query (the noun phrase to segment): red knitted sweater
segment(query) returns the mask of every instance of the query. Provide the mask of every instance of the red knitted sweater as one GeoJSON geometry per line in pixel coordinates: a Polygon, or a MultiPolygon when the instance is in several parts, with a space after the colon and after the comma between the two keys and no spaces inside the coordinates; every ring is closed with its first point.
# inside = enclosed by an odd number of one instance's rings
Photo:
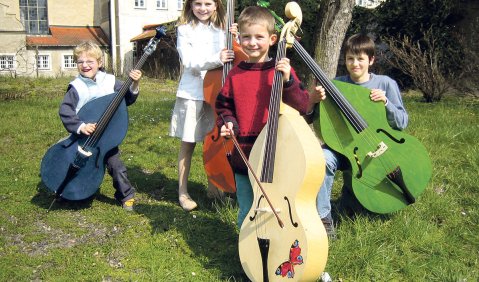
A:
{"type": "MultiPolygon", "coordinates": [[[[234,133],[244,153],[249,157],[253,145],[256,139],[267,122],[271,92],[275,69],[275,61],[274,59],[264,63],[253,63],[241,62],[229,72],[224,85],[218,96],[216,103],[216,111],[218,115],[217,126],[221,128],[223,121],[220,117],[221,114],[226,122],[232,122],[234,126],[234,133]]],[[[292,107],[298,110],[302,116],[307,112],[309,101],[309,95],[300,82],[293,69],[291,69],[291,80],[284,84],[283,88],[282,101],[292,107]]],[[[236,150],[232,153],[231,160],[232,169],[236,173],[247,174],[247,167],[236,150]]]]}

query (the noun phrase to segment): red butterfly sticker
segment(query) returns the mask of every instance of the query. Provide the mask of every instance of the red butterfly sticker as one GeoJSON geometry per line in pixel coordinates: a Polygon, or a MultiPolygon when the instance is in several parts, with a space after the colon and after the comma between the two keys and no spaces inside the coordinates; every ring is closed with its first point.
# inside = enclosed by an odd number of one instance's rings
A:
{"type": "Polygon", "coordinates": [[[295,273],[294,270],[294,266],[297,265],[301,265],[303,262],[303,258],[301,255],[301,249],[299,246],[299,241],[295,240],[290,249],[289,260],[282,263],[277,269],[275,273],[276,275],[280,275],[283,277],[287,276],[289,278],[293,278],[295,273]]]}

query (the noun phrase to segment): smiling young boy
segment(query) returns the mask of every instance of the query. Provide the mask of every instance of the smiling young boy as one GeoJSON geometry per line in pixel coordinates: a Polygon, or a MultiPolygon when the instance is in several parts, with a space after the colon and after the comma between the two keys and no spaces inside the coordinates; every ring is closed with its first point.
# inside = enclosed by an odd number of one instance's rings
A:
{"type": "MultiPolygon", "coordinates": [[[[234,134],[246,156],[249,156],[254,143],[259,134],[267,122],[271,91],[275,70],[283,72],[283,102],[296,109],[303,115],[311,111],[315,103],[319,102],[324,96],[324,89],[318,86],[312,94],[306,91],[291,67],[288,58],[281,59],[277,64],[268,54],[270,47],[276,43],[277,39],[274,28],[274,18],[266,8],[253,6],[245,8],[239,17],[238,24],[240,39],[240,44],[243,50],[248,55],[248,60],[240,63],[229,72],[224,85],[216,101],[216,109],[218,116],[217,124],[220,128],[222,136],[228,137],[234,134]],[[226,122],[226,126],[220,117],[221,115],[226,122]]],[[[239,153],[235,149],[231,157],[231,164],[234,171],[237,191],[236,192],[239,209],[237,224],[240,228],[252,204],[253,198],[253,190],[248,178],[247,166],[243,161],[239,153]]]]}
{"type": "MultiPolygon", "coordinates": [[[[76,63],[79,74],[74,80],[69,83],[68,89],[60,106],[59,113],[62,122],[67,131],[72,134],[82,134],[88,136],[92,134],[96,128],[96,123],[86,123],[81,120],[77,114],[82,107],[89,102],[94,103],[97,98],[117,92],[123,84],[113,76],[100,70],[103,65],[102,52],[98,45],[91,42],[85,42],[74,48],[74,59],[76,63]]],[[[120,158],[119,148],[115,147],[106,154],[104,160],[107,165],[108,173],[113,177],[113,185],[116,191],[115,196],[116,200],[121,203],[123,208],[130,211],[133,210],[134,198],[135,191],[127,177],[126,168],[120,158]]],[[[133,82],[125,96],[126,105],[130,105],[136,101],[139,93],[139,81],[142,75],[141,71],[137,70],[132,70],[129,74],[133,82]]]]}
{"type": "MultiPolygon", "coordinates": [[[[373,102],[383,103],[386,109],[386,117],[389,124],[393,129],[401,130],[407,127],[408,121],[408,115],[403,105],[400,91],[396,82],[388,76],[382,75],[378,75],[369,72],[369,67],[373,65],[375,58],[375,43],[369,36],[362,34],[356,34],[347,39],[345,46],[345,61],[347,70],[349,75],[336,77],[337,80],[362,86],[371,89],[370,98],[373,102]]],[[[324,180],[317,197],[317,210],[330,237],[334,238],[335,234],[331,211],[330,197],[336,171],[344,166],[343,161],[335,152],[325,145],[323,145],[323,151],[326,161],[326,174],[324,180]]]]}

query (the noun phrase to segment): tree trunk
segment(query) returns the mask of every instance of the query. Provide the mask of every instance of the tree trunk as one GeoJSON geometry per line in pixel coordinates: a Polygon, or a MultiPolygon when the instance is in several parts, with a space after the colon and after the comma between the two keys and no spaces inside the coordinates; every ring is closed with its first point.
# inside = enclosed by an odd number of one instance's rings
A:
{"type": "MultiPolygon", "coordinates": [[[[325,73],[330,79],[334,78],[336,74],[339,56],[346,32],[350,23],[355,2],[354,0],[321,0],[318,12],[317,23],[318,32],[315,37],[314,59],[325,73]]],[[[312,75],[308,78],[308,82],[314,82],[314,78],[312,75]]],[[[308,83],[308,85],[315,85],[312,83],[308,83]]]]}

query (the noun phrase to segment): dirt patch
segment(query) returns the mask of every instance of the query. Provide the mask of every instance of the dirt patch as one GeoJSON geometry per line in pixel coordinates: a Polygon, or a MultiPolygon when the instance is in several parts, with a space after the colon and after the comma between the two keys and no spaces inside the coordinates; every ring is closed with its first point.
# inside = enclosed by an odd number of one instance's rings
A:
{"type": "Polygon", "coordinates": [[[4,237],[6,240],[6,247],[13,246],[17,247],[19,252],[25,253],[32,256],[42,255],[46,255],[50,250],[60,248],[71,248],[78,245],[91,243],[100,244],[107,241],[121,233],[121,228],[116,226],[112,227],[106,227],[96,223],[88,222],[85,216],[78,213],[71,213],[72,219],[77,225],[74,230],[69,231],[65,229],[55,228],[48,225],[42,218],[35,221],[33,234],[37,237],[41,238],[40,240],[29,242],[26,239],[24,234],[8,234],[7,230],[3,229],[4,237]],[[74,234],[76,233],[84,233],[82,234],[74,234]]]}

